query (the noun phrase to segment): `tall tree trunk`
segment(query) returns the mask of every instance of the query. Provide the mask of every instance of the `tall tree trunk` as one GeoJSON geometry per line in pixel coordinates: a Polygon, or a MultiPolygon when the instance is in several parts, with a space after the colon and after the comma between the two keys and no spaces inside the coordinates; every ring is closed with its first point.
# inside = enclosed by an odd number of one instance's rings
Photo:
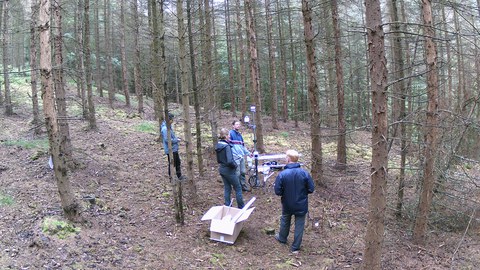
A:
{"type": "Polygon", "coordinates": [[[99,16],[100,4],[100,0],[95,0],[95,7],[94,11],[95,21],[95,39],[96,69],[95,76],[96,80],[95,84],[96,84],[97,91],[100,97],[103,97],[102,73],[101,63],[101,59],[100,54],[101,56],[100,43],[100,23],[99,16]]]}
{"type": "Polygon", "coordinates": [[[54,87],[52,77],[52,63],[50,41],[50,18],[51,7],[50,0],[40,0],[39,19],[40,53],[40,72],[42,84],[42,91],[43,107],[50,146],[50,151],[53,159],[54,171],[54,177],[56,181],[60,197],[63,210],[65,215],[69,220],[76,221],[79,216],[80,206],[75,199],[68,176],[66,163],[64,157],[60,151],[59,142],[59,128],[57,124],[57,114],[55,107],[54,87]]]}
{"type": "Polygon", "coordinates": [[[162,115],[165,91],[164,87],[165,69],[164,59],[162,51],[163,46],[162,45],[164,38],[163,23],[163,8],[164,2],[163,0],[159,2],[160,8],[160,12],[158,9],[156,0],[151,0],[152,16],[152,29],[153,41],[152,50],[153,48],[152,57],[152,63],[153,69],[152,84],[154,100],[154,106],[155,114],[160,126],[164,119],[162,115]]]}
{"type": "Polygon", "coordinates": [[[30,35],[30,71],[31,77],[30,77],[32,100],[32,105],[33,119],[32,123],[34,127],[34,134],[38,136],[41,132],[41,125],[39,113],[38,91],[37,86],[37,74],[38,76],[37,67],[37,53],[38,37],[36,29],[36,23],[38,19],[38,11],[39,7],[38,0],[32,0],[31,7],[30,35]]]}
{"type": "Polygon", "coordinates": [[[237,39],[239,50],[239,57],[240,69],[239,74],[240,78],[239,80],[241,96],[241,105],[242,119],[245,117],[247,108],[246,99],[247,101],[246,78],[246,72],[245,53],[246,49],[244,44],[242,24],[243,20],[241,18],[242,9],[240,4],[240,0],[236,0],[236,13],[237,35],[237,39]]]}
{"type": "Polygon", "coordinates": [[[254,2],[250,0],[245,0],[245,7],[247,14],[246,14],[249,45],[250,63],[250,75],[252,88],[253,98],[254,103],[256,107],[255,119],[256,145],[256,150],[260,153],[264,153],[265,149],[263,139],[263,127],[262,112],[263,112],[261,100],[261,94],[259,72],[258,64],[257,47],[257,42],[256,31],[254,21],[254,15],[253,8],[254,2]]]}
{"type": "Polygon", "coordinates": [[[137,106],[137,111],[141,116],[144,112],[143,95],[143,90],[141,80],[141,66],[140,49],[139,45],[140,35],[140,24],[139,19],[138,0],[132,0],[132,8],[134,24],[134,45],[135,49],[134,58],[134,77],[135,91],[137,98],[138,105],[137,106]]]}
{"type": "MultiPolygon", "coordinates": [[[[181,71],[181,78],[182,100],[187,102],[183,104],[184,108],[184,135],[191,131],[186,129],[190,129],[189,119],[188,98],[188,77],[186,60],[185,35],[185,31],[183,9],[183,0],[176,0],[177,22],[177,27],[179,47],[180,67],[181,71]]],[[[173,188],[177,191],[174,199],[175,203],[176,221],[183,226],[184,222],[183,202],[182,189],[182,185],[181,181],[172,180],[174,186],[173,188]]],[[[187,164],[187,171],[189,167],[188,178],[194,177],[191,168],[191,164],[187,164]]],[[[186,138],[187,150],[187,155],[190,154],[190,160],[191,158],[191,148],[188,154],[189,149],[188,146],[191,145],[191,136],[190,139],[190,143],[188,142],[188,138],[186,138]]],[[[189,181],[193,181],[190,178],[189,181]]]]}
{"type": "Polygon", "coordinates": [[[405,105],[406,98],[404,76],[405,78],[404,69],[404,63],[401,29],[401,23],[398,8],[398,0],[390,0],[390,4],[389,2],[393,33],[392,38],[392,67],[393,79],[395,82],[392,87],[394,95],[393,110],[393,119],[395,122],[393,135],[390,144],[391,146],[396,137],[397,131],[399,129],[401,144],[401,162],[398,180],[397,200],[396,213],[397,217],[401,217],[403,202],[405,182],[406,149],[406,138],[405,125],[403,122],[406,115],[405,110],[405,105]]]}
{"type": "Polygon", "coordinates": [[[84,36],[83,49],[85,53],[85,59],[84,57],[85,65],[85,71],[86,87],[87,95],[88,113],[89,129],[95,129],[97,128],[95,112],[95,105],[93,100],[92,81],[92,66],[91,61],[90,38],[90,22],[89,18],[90,6],[90,0],[85,0],[84,13],[84,36]]]}
{"type": "Polygon", "coordinates": [[[84,21],[84,0],[79,0],[76,7],[76,12],[75,16],[76,22],[75,29],[77,42],[75,48],[76,54],[77,80],[77,95],[81,98],[82,116],[86,119],[88,119],[88,114],[87,109],[85,91],[86,84],[85,73],[84,61],[83,38],[83,29],[84,25],[82,24],[84,21]]]}
{"type": "Polygon", "coordinates": [[[384,216],[386,209],[386,182],[388,154],[387,149],[388,118],[387,103],[387,75],[382,18],[381,9],[379,0],[365,0],[366,14],[366,27],[367,31],[370,75],[372,81],[371,85],[372,101],[372,149],[371,176],[371,188],[367,229],[365,237],[365,248],[363,262],[363,269],[368,269],[377,270],[382,269],[381,264],[382,245],[384,237],[384,216]]]}
{"type": "Polygon", "coordinates": [[[192,87],[194,102],[195,118],[196,140],[197,160],[198,168],[200,176],[204,176],[204,168],[202,144],[201,116],[199,95],[199,91],[197,83],[195,58],[193,38],[192,23],[192,16],[191,11],[192,5],[191,0],[187,0],[187,15],[188,37],[190,57],[190,63],[191,75],[192,87]]]}
{"type": "Polygon", "coordinates": [[[275,58],[276,53],[275,50],[275,46],[272,33],[272,15],[270,9],[271,4],[270,0],[265,0],[265,6],[267,30],[268,39],[267,37],[268,47],[270,74],[270,82],[271,104],[271,108],[272,129],[278,129],[277,115],[278,113],[277,105],[278,101],[277,90],[277,78],[275,58]]]}
{"type": "Polygon", "coordinates": [[[310,102],[310,118],[311,123],[310,127],[311,137],[312,153],[311,151],[312,168],[311,170],[313,178],[318,186],[326,186],[323,180],[322,155],[321,128],[321,122],[318,92],[319,91],[317,79],[315,49],[314,39],[315,35],[313,31],[312,20],[312,8],[309,0],[302,0],[302,8],[304,31],[304,37],[306,49],[308,91],[308,95],[310,102]]]}
{"type": "Polygon", "coordinates": [[[177,2],[177,11],[179,56],[181,87],[182,100],[184,119],[184,130],[186,154],[188,182],[188,186],[191,198],[194,202],[197,197],[197,191],[196,184],[194,180],[193,169],[193,151],[191,125],[190,115],[189,86],[188,61],[187,56],[187,48],[186,50],[187,41],[186,37],[187,33],[184,20],[183,7],[183,1],[179,0],[177,2]]]}
{"type": "Polygon", "coordinates": [[[122,85],[125,98],[125,100],[127,108],[131,107],[129,89],[128,85],[127,62],[126,58],[125,37],[126,33],[125,26],[125,12],[124,8],[125,4],[125,0],[121,0],[120,7],[120,41],[121,48],[122,70],[122,85]]]}
{"type": "Polygon", "coordinates": [[[5,108],[5,115],[9,116],[13,115],[13,110],[11,97],[10,80],[9,68],[10,64],[10,35],[8,31],[10,26],[10,17],[9,0],[3,0],[3,28],[2,34],[3,40],[2,44],[3,64],[3,73],[5,93],[5,98],[4,102],[5,108]]]}
{"type": "Polygon", "coordinates": [[[61,136],[60,141],[60,150],[63,154],[69,168],[74,168],[73,153],[73,148],[71,142],[68,121],[64,74],[63,69],[63,40],[61,8],[62,0],[56,0],[53,5],[53,14],[55,26],[54,31],[54,56],[56,68],[53,71],[53,76],[57,110],[58,114],[59,136],[61,136]]]}
{"type": "Polygon", "coordinates": [[[105,20],[104,21],[104,25],[106,49],[106,74],[108,82],[108,88],[107,86],[108,95],[108,99],[110,108],[114,109],[115,93],[116,92],[113,77],[113,72],[114,72],[112,64],[112,47],[111,24],[111,7],[110,0],[104,0],[104,16],[105,20]]]}
{"type": "Polygon", "coordinates": [[[227,54],[228,69],[229,81],[229,88],[230,100],[231,106],[230,106],[232,117],[235,119],[237,111],[236,112],[237,107],[236,103],[237,91],[235,91],[234,83],[234,76],[235,74],[233,65],[232,46],[232,40],[230,8],[229,0],[224,0],[225,12],[225,30],[226,34],[227,54]]]}
{"type": "Polygon", "coordinates": [[[298,110],[299,106],[298,101],[299,89],[297,79],[296,55],[295,54],[293,34],[292,25],[292,20],[291,11],[290,0],[287,0],[287,4],[288,22],[289,26],[290,48],[291,58],[292,64],[291,62],[292,68],[292,73],[293,91],[294,97],[293,112],[293,117],[295,124],[294,122],[295,127],[298,127],[298,118],[299,112],[298,110]]]}
{"type": "MultiPolygon", "coordinates": [[[[280,57],[281,73],[282,78],[281,82],[282,102],[282,114],[284,124],[288,119],[288,106],[287,77],[287,70],[286,57],[284,40],[283,33],[283,26],[281,16],[277,16],[279,36],[280,57]]],[[[280,7],[280,0],[276,0],[277,11],[281,10],[280,7]]]]}
{"type": "Polygon", "coordinates": [[[215,80],[214,67],[214,63],[212,57],[213,52],[212,41],[212,32],[210,0],[203,0],[205,18],[204,16],[205,27],[204,32],[205,39],[204,56],[205,70],[206,78],[205,76],[204,86],[206,87],[208,95],[208,109],[207,107],[208,120],[210,124],[213,147],[216,145],[218,140],[217,135],[217,106],[215,80]]]}
{"type": "Polygon", "coordinates": [[[338,7],[337,0],[331,0],[331,4],[332,20],[335,43],[335,62],[336,70],[337,102],[338,131],[337,152],[337,158],[336,162],[335,167],[340,170],[345,170],[347,165],[346,144],[346,126],[344,114],[344,90],[343,71],[343,67],[341,61],[342,57],[341,42],[340,38],[341,34],[340,31],[340,27],[338,19],[338,7]]]}
{"type": "Polygon", "coordinates": [[[428,224],[428,217],[430,210],[432,201],[435,178],[435,156],[437,148],[437,135],[438,129],[437,124],[438,110],[437,112],[438,102],[438,91],[437,58],[436,45],[434,41],[435,36],[431,4],[431,0],[422,0],[422,11],[424,27],[427,72],[427,93],[428,101],[426,117],[426,128],[424,138],[425,143],[424,156],[425,160],[424,177],[417,215],[413,232],[414,241],[419,244],[423,243],[425,239],[425,235],[428,224]]]}

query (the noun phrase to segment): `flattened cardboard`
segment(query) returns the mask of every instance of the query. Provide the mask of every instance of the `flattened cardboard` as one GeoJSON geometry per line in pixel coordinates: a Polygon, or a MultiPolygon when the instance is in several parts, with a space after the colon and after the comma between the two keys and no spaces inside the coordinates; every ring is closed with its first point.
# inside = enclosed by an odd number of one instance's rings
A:
{"type": "Polygon", "coordinates": [[[210,229],[211,234],[209,239],[213,240],[231,244],[233,244],[237,238],[243,226],[244,221],[252,214],[254,208],[247,209],[253,202],[256,198],[254,197],[241,209],[225,206],[215,206],[209,209],[204,215],[201,219],[202,221],[207,220],[211,220],[210,229]]]}

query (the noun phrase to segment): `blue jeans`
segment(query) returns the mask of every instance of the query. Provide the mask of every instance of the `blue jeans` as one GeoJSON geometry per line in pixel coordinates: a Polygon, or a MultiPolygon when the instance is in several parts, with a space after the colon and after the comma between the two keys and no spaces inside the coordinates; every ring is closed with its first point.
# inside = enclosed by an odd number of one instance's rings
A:
{"type": "Polygon", "coordinates": [[[279,241],[286,243],[290,230],[291,224],[291,220],[292,216],[295,216],[294,240],[291,246],[291,251],[299,250],[301,245],[304,231],[305,221],[306,215],[299,215],[287,214],[282,212],[282,216],[281,217],[280,222],[279,241]]]}
{"type": "Polygon", "coordinates": [[[238,177],[236,173],[236,169],[232,169],[227,167],[220,167],[219,170],[221,176],[224,184],[224,195],[225,205],[228,206],[231,204],[231,194],[232,186],[235,192],[237,203],[238,208],[243,208],[244,204],[241,185],[240,184],[238,177]]]}
{"type": "Polygon", "coordinates": [[[247,184],[245,179],[246,171],[245,160],[242,156],[241,158],[235,159],[235,161],[237,165],[236,173],[239,178],[240,183],[241,187],[247,187],[247,184]]]}

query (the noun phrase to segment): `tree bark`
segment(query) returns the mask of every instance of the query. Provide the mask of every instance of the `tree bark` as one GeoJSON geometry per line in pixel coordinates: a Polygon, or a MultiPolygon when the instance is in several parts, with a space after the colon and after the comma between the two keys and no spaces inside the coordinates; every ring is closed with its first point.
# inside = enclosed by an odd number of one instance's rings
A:
{"type": "Polygon", "coordinates": [[[30,35],[30,79],[32,99],[32,105],[33,119],[32,124],[34,127],[34,134],[38,136],[41,132],[41,127],[42,125],[40,121],[39,110],[38,90],[37,85],[37,77],[38,73],[37,69],[38,62],[37,64],[38,53],[37,49],[38,41],[38,36],[36,28],[36,23],[38,19],[38,11],[39,7],[38,0],[32,0],[31,7],[30,35]]]}
{"type": "Polygon", "coordinates": [[[295,124],[294,122],[295,127],[299,127],[298,123],[299,117],[299,96],[299,89],[297,79],[297,74],[296,57],[295,53],[294,44],[292,25],[292,20],[291,11],[290,0],[287,0],[287,5],[288,21],[289,27],[290,47],[292,72],[293,92],[294,97],[293,112],[293,117],[295,124]]]}
{"type": "Polygon", "coordinates": [[[201,116],[199,94],[199,89],[197,83],[195,58],[193,38],[192,23],[192,16],[191,11],[192,5],[191,0],[187,0],[187,14],[188,36],[190,59],[191,77],[194,102],[195,118],[196,140],[197,160],[199,173],[202,177],[204,174],[204,168],[202,140],[201,120],[201,116]]]}
{"type": "Polygon", "coordinates": [[[308,91],[308,95],[310,102],[310,113],[311,123],[310,127],[312,148],[311,152],[312,168],[311,170],[313,178],[318,186],[326,186],[323,180],[322,155],[321,128],[321,122],[318,92],[318,88],[316,66],[315,48],[314,39],[315,35],[313,31],[312,20],[312,8],[309,0],[302,0],[302,8],[304,31],[304,37],[306,49],[308,91]]]}
{"type": "Polygon", "coordinates": [[[59,142],[59,129],[57,120],[57,113],[55,107],[54,87],[52,77],[52,63],[50,41],[50,29],[51,5],[50,0],[41,0],[40,4],[39,15],[40,56],[40,72],[42,84],[42,89],[43,107],[50,146],[50,151],[53,159],[54,171],[54,177],[56,181],[64,213],[67,218],[72,221],[76,221],[79,216],[80,207],[75,199],[68,176],[66,163],[64,157],[60,151],[59,142]]]}
{"type": "Polygon", "coordinates": [[[435,156],[437,148],[437,124],[438,113],[437,109],[438,105],[438,91],[437,58],[436,45],[434,41],[435,35],[433,24],[433,20],[431,4],[431,0],[422,0],[422,11],[424,27],[427,72],[427,94],[428,100],[426,118],[426,128],[424,138],[425,143],[424,156],[425,162],[423,183],[419,203],[417,215],[413,232],[414,241],[418,244],[423,244],[425,240],[428,223],[428,217],[431,206],[433,194],[433,189],[435,181],[435,156]]]}
{"type": "Polygon", "coordinates": [[[183,1],[179,0],[177,3],[177,18],[179,53],[180,75],[182,100],[184,119],[184,133],[185,141],[188,182],[188,187],[190,191],[191,200],[196,201],[197,195],[197,191],[196,184],[194,180],[193,169],[193,153],[191,125],[190,115],[189,86],[188,61],[187,56],[187,51],[186,47],[187,41],[186,35],[187,33],[184,20],[183,7],[183,1]]]}
{"type": "Polygon", "coordinates": [[[90,22],[89,18],[90,6],[90,0],[85,0],[84,13],[84,31],[83,50],[85,53],[84,62],[86,86],[87,99],[88,109],[88,115],[89,129],[93,130],[97,128],[95,112],[95,105],[93,100],[92,81],[92,68],[91,61],[90,38],[90,22]]]}
{"type": "Polygon", "coordinates": [[[266,17],[267,31],[268,39],[267,37],[269,59],[270,75],[270,81],[271,109],[272,129],[278,129],[277,115],[278,113],[277,105],[278,101],[277,90],[277,78],[275,58],[275,44],[273,39],[272,28],[272,15],[270,9],[271,4],[270,0],[265,0],[265,7],[266,17]]]}
{"type": "Polygon", "coordinates": [[[139,43],[140,38],[140,26],[139,19],[138,0],[132,0],[131,5],[132,3],[132,9],[134,24],[134,46],[135,50],[134,57],[134,77],[135,91],[137,98],[137,112],[142,116],[144,112],[143,95],[143,89],[141,79],[141,59],[139,43]]]}
{"type": "Polygon", "coordinates": [[[257,42],[256,31],[254,21],[253,5],[254,3],[250,0],[246,0],[245,3],[246,7],[245,8],[247,13],[246,16],[249,45],[250,63],[250,75],[252,88],[253,100],[256,107],[255,119],[256,145],[256,150],[260,153],[264,153],[265,149],[263,139],[263,126],[262,113],[261,92],[259,78],[258,62],[257,49],[257,42]]]}
{"type": "Polygon", "coordinates": [[[95,0],[95,7],[94,11],[95,21],[95,54],[97,55],[96,60],[95,82],[97,90],[97,92],[101,98],[103,95],[102,74],[101,63],[101,57],[97,57],[101,55],[102,55],[100,48],[100,30],[99,32],[100,26],[99,14],[100,6],[100,0],[95,0]]]}
{"type": "Polygon", "coordinates": [[[225,30],[226,34],[227,54],[229,85],[230,102],[231,104],[230,108],[231,112],[233,118],[236,118],[237,109],[236,100],[237,96],[237,92],[234,86],[235,85],[234,78],[235,73],[234,71],[232,51],[232,37],[230,13],[230,7],[229,0],[224,0],[225,12],[225,30]]]}
{"type": "Polygon", "coordinates": [[[367,229],[365,237],[365,248],[363,262],[363,269],[369,269],[378,270],[382,269],[381,262],[382,247],[384,236],[384,216],[386,209],[386,182],[388,153],[387,150],[388,116],[387,105],[387,74],[384,41],[384,36],[381,9],[379,0],[365,0],[366,14],[366,27],[367,31],[370,74],[372,82],[371,84],[372,100],[372,151],[371,176],[371,188],[367,229]]]}
{"type": "Polygon", "coordinates": [[[343,67],[341,62],[342,56],[341,43],[340,36],[341,36],[339,23],[338,18],[338,5],[336,0],[331,0],[331,4],[332,20],[335,43],[335,64],[336,70],[337,104],[337,114],[338,124],[337,157],[335,167],[340,170],[345,170],[347,165],[346,142],[346,125],[344,113],[344,90],[343,71],[343,67]]]}
{"type": "Polygon", "coordinates": [[[5,106],[5,115],[9,116],[13,115],[13,110],[11,97],[10,80],[9,68],[11,59],[10,58],[10,35],[8,31],[9,28],[10,18],[9,0],[3,0],[3,27],[2,32],[3,40],[2,44],[3,64],[3,72],[5,96],[4,104],[5,106]]]}
{"type": "Polygon", "coordinates": [[[125,42],[125,35],[126,37],[125,28],[125,0],[121,0],[120,3],[120,44],[121,48],[122,70],[122,83],[123,91],[125,98],[126,106],[128,109],[131,105],[130,98],[128,81],[126,53],[125,42]]]}

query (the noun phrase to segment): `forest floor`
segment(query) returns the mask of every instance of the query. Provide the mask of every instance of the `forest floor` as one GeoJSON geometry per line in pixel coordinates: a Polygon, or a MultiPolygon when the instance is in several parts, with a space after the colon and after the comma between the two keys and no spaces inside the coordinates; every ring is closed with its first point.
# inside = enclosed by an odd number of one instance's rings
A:
{"type": "MultiPolygon", "coordinates": [[[[355,131],[348,136],[349,158],[347,172],[333,170],[335,159],[335,143],[332,137],[325,136],[323,162],[326,187],[317,186],[310,198],[310,211],[301,251],[297,254],[290,253],[288,246],[280,244],[266,232],[272,229],[278,230],[281,211],[280,200],[271,190],[256,189],[243,193],[246,201],[255,196],[254,209],[233,246],[210,240],[209,221],[201,221],[202,216],[210,207],[223,204],[223,187],[210,141],[204,141],[204,159],[206,169],[202,177],[195,168],[195,177],[198,199],[194,202],[185,188],[184,201],[185,225],[176,224],[171,187],[167,175],[167,164],[162,145],[158,140],[158,126],[154,121],[150,106],[142,119],[131,110],[118,104],[115,110],[109,109],[105,100],[98,99],[97,116],[98,130],[87,130],[87,121],[71,120],[69,126],[77,168],[68,174],[77,198],[83,207],[82,216],[86,222],[76,224],[72,234],[64,236],[44,228],[47,219],[63,220],[58,193],[52,171],[49,167],[45,135],[34,138],[30,123],[32,117],[28,106],[16,108],[17,114],[9,118],[0,112],[0,269],[295,269],[357,269],[361,267],[367,221],[370,189],[370,131],[355,131]]],[[[468,230],[444,231],[433,228],[428,231],[426,244],[419,246],[414,244],[411,237],[412,213],[405,213],[404,218],[397,221],[393,216],[395,181],[390,175],[389,186],[388,210],[385,214],[385,237],[382,253],[382,269],[478,269],[480,262],[480,230],[471,226],[468,230]]],[[[270,119],[264,118],[265,147],[268,154],[284,153],[287,148],[294,148],[303,153],[301,161],[309,168],[309,128],[305,122],[295,129],[293,122],[281,123],[279,130],[272,130],[270,119]]],[[[178,136],[184,138],[180,107],[173,106],[172,112],[177,115],[175,129],[178,136]]],[[[219,127],[231,128],[231,113],[223,112],[219,119],[219,127]]],[[[248,145],[252,146],[252,131],[245,128],[243,133],[248,145]]],[[[186,171],[185,143],[180,146],[184,175],[186,171]]],[[[407,183],[407,189],[413,190],[415,185],[407,183]]]]}

